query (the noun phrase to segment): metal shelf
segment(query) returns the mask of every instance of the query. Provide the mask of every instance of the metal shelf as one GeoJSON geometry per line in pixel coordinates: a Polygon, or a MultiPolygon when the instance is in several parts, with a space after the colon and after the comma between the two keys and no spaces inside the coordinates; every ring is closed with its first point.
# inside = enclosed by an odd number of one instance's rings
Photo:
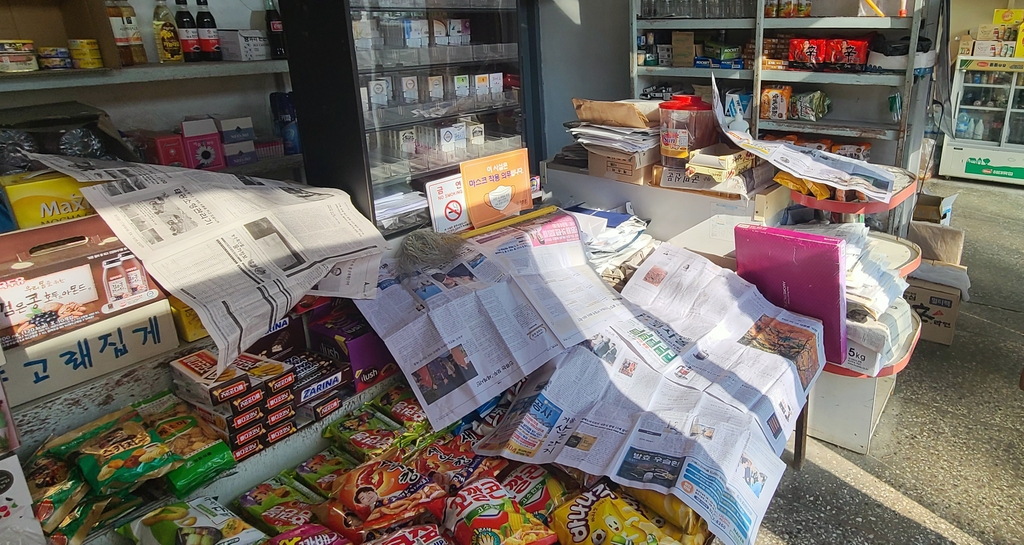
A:
{"type": "Polygon", "coordinates": [[[300,154],[294,154],[262,159],[255,163],[233,167],[228,167],[219,172],[237,175],[248,176],[259,176],[268,173],[289,170],[295,170],[303,167],[303,156],[300,154]]]}
{"type": "Polygon", "coordinates": [[[980,106],[968,105],[959,105],[960,109],[970,110],[991,111],[995,111],[1004,112],[1007,108],[995,107],[980,106]]]}
{"type": "Polygon", "coordinates": [[[755,29],[756,18],[713,19],[677,18],[679,19],[637,19],[637,29],[644,30],[655,30],[676,29],[680,30],[693,29],[755,29]]]}
{"type": "Polygon", "coordinates": [[[994,88],[1007,89],[1011,88],[1009,84],[981,84],[965,83],[961,86],[966,87],[994,88]]]}
{"type": "Polygon", "coordinates": [[[822,84],[859,85],[888,86],[902,86],[905,79],[904,75],[896,74],[851,73],[829,72],[819,72],[788,70],[761,70],[761,77],[762,81],[776,82],[822,84]]]}
{"type": "Polygon", "coordinates": [[[448,67],[471,66],[481,66],[497,64],[519,64],[519,56],[508,56],[499,58],[450,62],[444,62],[420,64],[400,65],[384,67],[383,66],[371,68],[359,67],[359,75],[369,75],[396,72],[407,72],[411,70],[416,70],[448,67]]]}
{"type": "Polygon", "coordinates": [[[759,119],[757,125],[760,130],[782,131],[809,134],[815,134],[856,138],[862,138],[882,140],[896,140],[899,136],[899,125],[889,124],[826,119],[816,122],[793,120],[786,120],[782,121],[759,119]]]}
{"type": "Polygon", "coordinates": [[[117,69],[110,68],[89,70],[83,69],[32,72],[0,75],[0,93],[5,92],[129,84],[205,78],[250,76],[255,75],[288,73],[288,64],[287,60],[270,60],[266,61],[234,62],[209,62],[170,64],[155,64],[117,69]]]}
{"type": "Polygon", "coordinates": [[[728,69],[694,68],[658,67],[637,66],[637,76],[682,77],[697,77],[710,78],[713,73],[717,79],[728,79],[749,80],[753,80],[753,70],[747,69],[728,69]]]}
{"type": "Polygon", "coordinates": [[[914,18],[910,17],[901,18],[897,17],[800,17],[798,18],[764,18],[764,29],[868,29],[875,30],[898,29],[910,29],[914,18]]]}

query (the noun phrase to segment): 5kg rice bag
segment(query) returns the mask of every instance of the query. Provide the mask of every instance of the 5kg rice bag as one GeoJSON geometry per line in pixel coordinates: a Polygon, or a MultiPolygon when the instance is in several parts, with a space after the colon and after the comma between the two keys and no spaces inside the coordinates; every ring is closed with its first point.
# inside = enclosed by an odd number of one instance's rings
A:
{"type": "Polygon", "coordinates": [[[182,459],[175,454],[163,443],[155,432],[148,430],[143,426],[141,417],[136,414],[132,419],[115,425],[78,446],[77,464],[81,469],[84,477],[94,493],[105,494],[127,488],[134,488],[140,482],[161,477],[180,465],[182,459]]]}
{"type": "Polygon", "coordinates": [[[270,539],[263,545],[349,545],[350,541],[340,534],[332,530],[316,524],[307,524],[295,528],[270,539]]]}
{"type": "Polygon", "coordinates": [[[333,490],[334,483],[338,478],[360,464],[346,453],[334,447],[329,447],[295,468],[295,478],[300,482],[324,497],[330,496],[333,490]]]}
{"type": "Polygon", "coordinates": [[[458,545],[552,545],[558,542],[558,537],[539,520],[527,512],[494,478],[486,477],[477,480],[463,487],[456,496],[449,499],[446,506],[444,521],[445,528],[453,532],[458,545]]]}
{"type": "Polygon", "coordinates": [[[232,545],[254,545],[262,542],[268,538],[264,533],[250,526],[210,497],[201,497],[190,501],[177,503],[156,509],[140,518],[118,528],[117,533],[131,540],[138,545],[215,545],[224,540],[232,545]]]}
{"type": "Polygon", "coordinates": [[[413,466],[421,474],[436,483],[450,494],[454,493],[466,483],[474,479],[484,475],[492,477],[509,464],[501,457],[488,457],[475,455],[471,450],[462,450],[460,442],[450,441],[446,442],[438,441],[426,448],[413,460],[413,466]]]}
{"type": "Polygon", "coordinates": [[[507,475],[501,484],[510,494],[528,513],[532,514],[546,524],[550,524],[550,517],[554,510],[570,496],[567,487],[541,466],[533,464],[524,464],[507,475]]]}
{"type": "Polygon", "coordinates": [[[600,482],[591,489],[581,493],[555,510],[552,519],[554,529],[562,545],[584,544],[589,545],[603,545],[607,543],[645,543],[649,545],[678,545],[678,542],[665,534],[655,525],[611,490],[605,482],[600,482]]]}
{"type": "Polygon", "coordinates": [[[424,524],[407,527],[368,543],[371,545],[454,545],[436,524],[424,524]]]}
{"type": "Polygon", "coordinates": [[[276,535],[302,525],[316,522],[313,506],[321,501],[307,493],[294,484],[281,477],[273,477],[253,488],[238,498],[237,505],[259,528],[271,535],[276,535]]]}

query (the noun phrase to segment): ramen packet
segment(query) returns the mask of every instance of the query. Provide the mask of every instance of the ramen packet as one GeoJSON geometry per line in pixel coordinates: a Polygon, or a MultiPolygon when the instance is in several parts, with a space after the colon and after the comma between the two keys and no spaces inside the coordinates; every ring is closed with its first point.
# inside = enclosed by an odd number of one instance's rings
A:
{"type": "Polygon", "coordinates": [[[401,529],[384,537],[375,540],[369,543],[369,545],[454,545],[451,540],[437,524],[422,524],[401,529]]]}
{"type": "Polygon", "coordinates": [[[508,465],[507,460],[499,457],[491,457],[475,455],[471,450],[461,448],[462,442],[450,440],[446,442],[437,441],[429,446],[416,456],[412,462],[413,467],[421,474],[436,483],[449,494],[453,494],[466,483],[482,476],[488,476],[492,477],[508,465]]]}
{"type": "Polygon", "coordinates": [[[484,477],[467,484],[453,497],[448,499],[445,512],[444,523],[445,528],[454,533],[457,545],[523,545],[527,544],[540,545],[554,545],[558,539],[555,533],[550,530],[538,519],[526,511],[494,478],[484,477]]]}
{"type": "Polygon", "coordinates": [[[178,398],[169,390],[132,405],[142,417],[147,427],[154,431],[169,449],[184,461],[181,465],[167,474],[167,483],[172,492],[179,498],[183,498],[191,493],[223,471],[233,468],[236,464],[230,448],[178,398]]]}
{"type": "Polygon", "coordinates": [[[570,497],[570,492],[566,485],[558,479],[550,472],[537,464],[523,464],[504,477],[501,484],[518,503],[529,513],[535,516],[546,524],[550,524],[550,518],[555,509],[570,497]]]}
{"type": "Polygon", "coordinates": [[[434,501],[446,497],[445,491],[435,483],[409,466],[389,460],[377,460],[362,465],[349,472],[335,482],[336,497],[364,523],[375,523],[378,519],[385,520],[396,515],[425,510],[431,510],[440,516],[441,506],[434,501]]]}
{"type": "Polygon", "coordinates": [[[37,453],[23,467],[29,491],[32,498],[35,517],[40,523],[44,532],[50,533],[55,530],[85,496],[89,488],[77,467],[55,456],[37,453]]]}
{"type": "Polygon", "coordinates": [[[333,490],[334,482],[346,473],[360,464],[347,453],[335,447],[330,447],[315,455],[295,468],[295,479],[323,497],[329,497],[333,490]]]}
{"type": "Polygon", "coordinates": [[[235,545],[255,545],[263,542],[268,538],[265,534],[236,517],[233,513],[209,497],[200,497],[189,501],[177,503],[158,508],[137,519],[117,528],[116,532],[138,545],[175,545],[190,544],[212,545],[220,543],[235,545]]]}
{"type": "Polygon", "coordinates": [[[426,414],[412,391],[407,385],[399,384],[389,389],[369,402],[383,413],[391,417],[393,421],[405,427],[407,431],[417,436],[429,432],[431,427],[426,414]]]}
{"type": "Polygon", "coordinates": [[[668,536],[649,520],[612,490],[604,480],[588,490],[582,492],[556,509],[552,517],[552,525],[562,545],[601,545],[607,542],[616,543],[624,542],[645,543],[649,545],[679,545],[678,541],[668,536]]]}
{"type": "Polygon", "coordinates": [[[49,536],[49,543],[53,545],[81,545],[89,534],[99,521],[107,504],[110,500],[104,496],[83,501],[72,510],[49,536]]]}
{"type": "Polygon", "coordinates": [[[256,527],[271,535],[276,535],[302,525],[317,522],[313,506],[320,503],[320,499],[293,481],[281,476],[276,476],[265,481],[245,493],[236,500],[237,505],[256,527]]]}
{"type": "Polygon", "coordinates": [[[324,431],[324,437],[331,439],[340,447],[353,456],[357,461],[366,462],[386,452],[393,446],[400,446],[398,442],[404,428],[370,407],[364,407],[330,424],[324,431]]]}
{"type": "Polygon", "coordinates": [[[351,542],[338,532],[317,524],[304,524],[286,532],[282,533],[275,537],[270,538],[264,545],[349,545],[351,542]]]}
{"type": "Polygon", "coordinates": [[[134,488],[141,482],[161,477],[180,465],[182,460],[166,446],[155,432],[145,428],[138,413],[129,420],[118,423],[80,445],[76,462],[94,493],[105,494],[126,488],[134,488]]]}

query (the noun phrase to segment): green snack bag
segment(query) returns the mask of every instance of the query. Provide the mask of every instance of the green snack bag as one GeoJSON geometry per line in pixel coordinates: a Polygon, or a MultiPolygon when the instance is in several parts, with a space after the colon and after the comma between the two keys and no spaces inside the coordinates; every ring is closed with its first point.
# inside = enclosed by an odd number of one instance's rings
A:
{"type": "Polygon", "coordinates": [[[322,501],[311,492],[305,490],[286,477],[277,476],[263,482],[239,497],[236,503],[255,525],[271,535],[276,535],[302,525],[317,522],[312,507],[322,501]]]}
{"type": "Polygon", "coordinates": [[[106,497],[89,499],[76,506],[49,537],[49,544],[78,545],[82,544],[90,532],[96,525],[110,499],[106,497]]]}
{"type": "Polygon", "coordinates": [[[170,451],[184,460],[181,465],[167,474],[167,481],[170,488],[178,498],[183,498],[224,471],[233,468],[236,464],[230,448],[203,422],[191,412],[187,405],[168,390],[149,399],[133,404],[143,418],[145,425],[157,434],[170,451]]]}
{"type": "Polygon", "coordinates": [[[426,414],[410,388],[403,384],[397,384],[369,402],[404,427],[411,433],[418,436],[431,431],[431,427],[426,414]]]}
{"type": "Polygon", "coordinates": [[[190,501],[177,503],[158,508],[137,519],[117,528],[116,532],[138,545],[214,545],[222,542],[226,545],[256,545],[268,539],[265,534],[247,524],[210,497],[201,497],[190,501]]]}
{"type": "Polygon", "coordinates": [[[95,493],[106,494],[126,488],[133,488],[141,482],[161,477],[179,465],[181,458],[175,454],[163,443],[155,432],[148,430],[143,426],[141,417],[137,413],[133,419],[115,425],[78,446],[77,462],[87,482],[95,493]]]}
{"type": "Polygon", "coordinates": [[[325,498],[329,497],[333,491],[334,482],[345,473],[359,465],[359,462],[343,451],[334,447],[330,447],[296,467],[294,471],[294,478],[325,498]]]}
{"type": "Polygon", "coordinates": [[[400,426],[375,410],[364,405],[361,409],[347,415],[329,425],[324,432],[324,436],[331,439],[360,462],[365,462],[383,453],[393,446],[401,446],[399,440],[404,429],[400,426]]]}
{"type": "Polygon", "coordinates": [[[40,521],[44,532],[49,533],[54,532],[86,494],[89,489],[77,467],[51,455],[36,453],[23,468],[27,483],[33,502],[33,509],[36,519],[40,521]]]}
{"type": "Polygon", "coordinates": [[[108,499],[107,503],[95,525],[95,529],[100,529],[108,526],[115,520],[143,504],[146,501],[141,497],[126,489],[114,494],[101,497],[108,499]]]}
{"type": "Polygon", "coordinates": [[[135,418],[137,414],[135,410],[129,407],[115,412],[68,432],[61,436],[49,440],[39,449],[43,452],[65,460],[85,442],[110,429],[116,425],[135,418]]]}

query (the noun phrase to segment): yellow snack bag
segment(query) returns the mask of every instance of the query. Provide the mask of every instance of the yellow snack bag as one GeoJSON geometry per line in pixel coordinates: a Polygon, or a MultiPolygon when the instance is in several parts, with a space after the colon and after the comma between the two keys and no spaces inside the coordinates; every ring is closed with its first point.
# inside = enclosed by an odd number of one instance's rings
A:
{"type": "Polygon", "coordinates": [[[630,488],[623,488],[640,502],[662,517],[666,522],[675,526],[682,530],[686,536],[680,540],[684,545],[692,543],[699,545],[710,539],[711,534],[705,521],[698,516],[693,510],[678,498],[670,494],[663,494],[655,491],[630,488]]]}
{"type": "Polygon", "coordinates": [[[642,503],[633,496],[624,492],[629,489],[624,488],[619,492],[622,499],[648,519],[663,532],[670,537],[678,541],[683,542],[686,534],[681,528],[669,522],[663,517],[642,503]]]}
{"type": "Polygon", "coordinates": [[[601,482],[589,490],[581,493],[555,510],[552,519],[552,524],[561,545],[619,545],[629,543],[651,545],[680,545],[678,541],[670,537],[608,487],[607,483],[601,482]]]}
{"type": "Polygon", "coordinates": [[[800,178],[784,171],[780,171],[774,176],[773,180],[781,185],[797,191],[805,195],[812,195],[819,200],[830,198],[831,194],[827,185],[800,178]]]}

